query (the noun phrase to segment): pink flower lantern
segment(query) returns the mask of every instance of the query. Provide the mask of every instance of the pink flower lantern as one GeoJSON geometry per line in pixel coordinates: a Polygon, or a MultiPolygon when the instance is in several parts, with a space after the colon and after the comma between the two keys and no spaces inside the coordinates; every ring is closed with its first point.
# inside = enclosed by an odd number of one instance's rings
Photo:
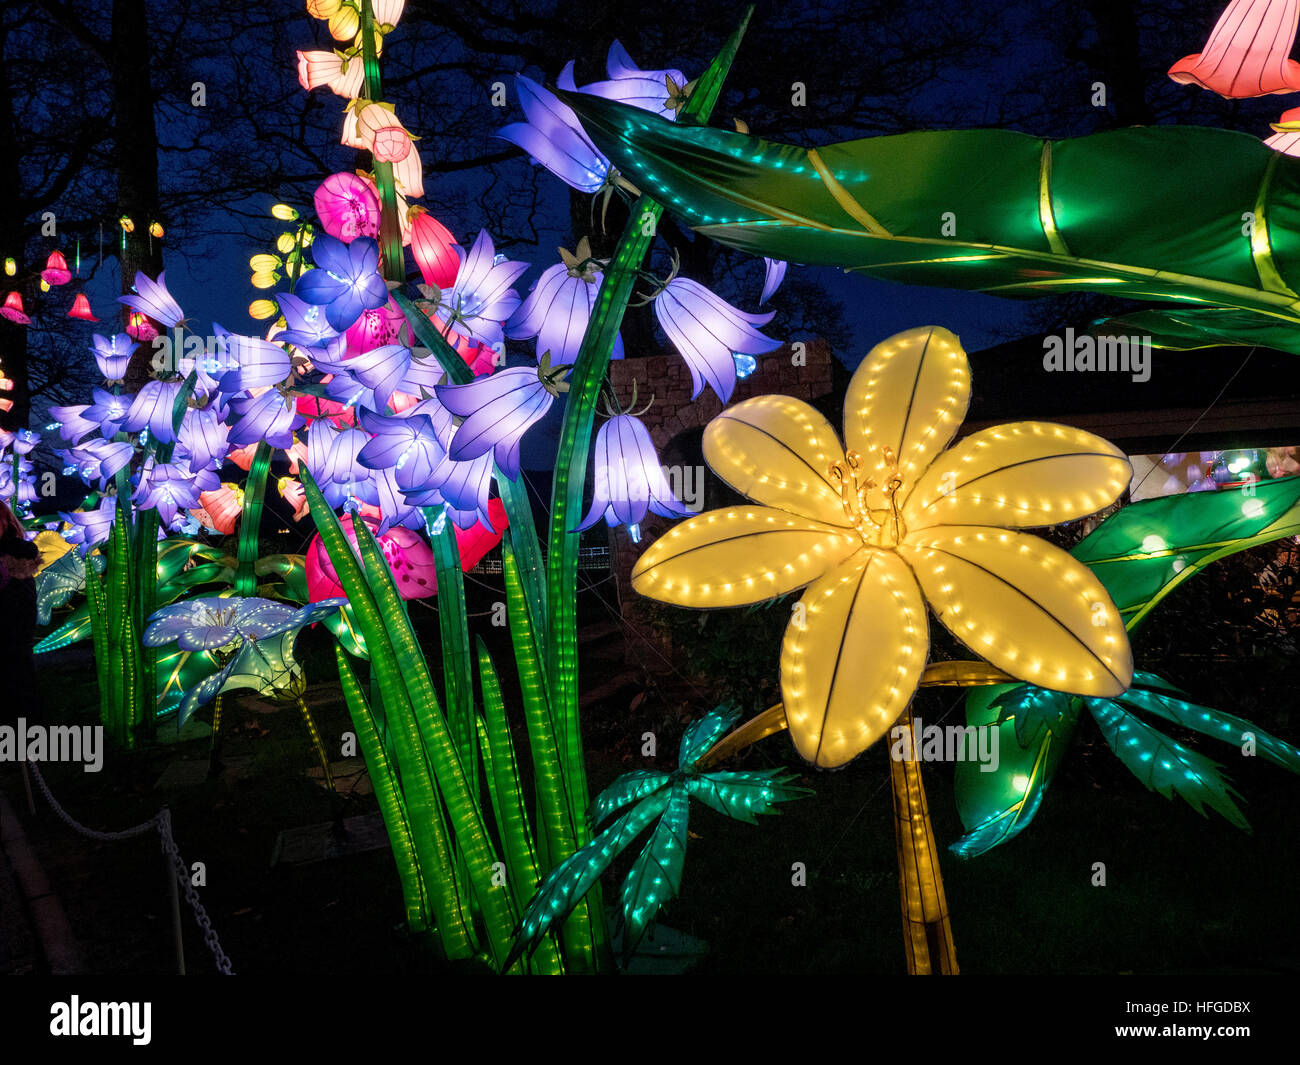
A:
{"type": "Polygon", "coordinates": [[[326,51],[297,51],[299,81],[304,89],[309,91],[325,84],[330,90],[347,99],[351,99],[361,95],[364,81],[364,66],[359,56],[349,60],[334,52],[326,51]]]}
{"type": "Polygon", "coordinates": [[[134,339],[146,344],[156,338],[159,334],[147,317],[142,312],[132,311],[129,316],[126,333],[134,339]]]}
{"type": "Polygon", "coordinates": [[[234,532],[242,512],[243,502],[243,491],[237,486],[230,483],[223,483],[220,488],[200,493],[199,500],[202,508],[190,512],[204,526],[224,535],[229,535],[234,532]]]}
{"type": "Polygon", "coordinates": [[[348,243],[359,237],[378,237],[380,224],[380,205],[373,187],[361,177],[353,173],[341,172],[326,177],[314,194],[314,205],[323,226],[328,234],[348,243]]]}
{"type": "Polygon", "coordinates": [[[405,317],[391,297],[387,304],[379,308],[363,311],[357,321],[345,333],[348,351],[352,354],[368,352],[378,347],[399,342],[399,333],[405,322],[405,317]]]}
{"type": "Polygon", "coordinates": [[[405,159],[411,150],[411,139],[407,131],[401,125],[395,126],[383,126],[375,129],[372,148],[374,159],[383,162],[395,163],[405,159]]]}
{"type": "Polygon", "coordinates": [[[1255,97],[1268,94],[1300,91],[1300,65],[1288,57],[1296,37],[1299,0],[1233,0],[1217,21],[1202,52],[1182,58],[1169,69],[1168,74],[1175,82],[1195,84],[1230,99],[1255,97]]]}
{"type": "MultiPolygon", "coordinates": [[[[376,539],[394,578],[400,595],[405,599],[425,598],[437,594],[436,569],[432,549],[420,535],[403,526],[394,526],[376,539]]],[[[508,524],[504,507],[499,499],[492,499],[488,508],[494,529],[479,523],[467,530],[454,527],[463,570],[468,571],[499,543],[508,524]]],[[[327,551],[318,534],[308,546],[305,562],[309,599],[313,602],[345,594],[327,551]]],[[[341,517],[341,525],[355,552],[359,555],[352,523],[355,518],[351,514],[341,517]]]]}
{"type": "Polygon", "coordinates": [[[299,521],[310,511],[304,487],[299,480],[282,477],[277,481],[277,487],[282,498],[293,507],[293,518],[295,522],[299,521]]]}

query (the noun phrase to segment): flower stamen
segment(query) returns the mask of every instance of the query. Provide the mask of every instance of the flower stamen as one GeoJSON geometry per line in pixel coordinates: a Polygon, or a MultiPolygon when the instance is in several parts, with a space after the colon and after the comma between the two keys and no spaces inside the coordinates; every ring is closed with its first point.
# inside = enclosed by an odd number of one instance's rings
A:
{"type": "Polygon", "coordinates": [[[839,484],[843,510],[867,545],[890,548],[896,547],[904,535],[897,495],[903,483],[892,447],[882,446],[881,451],[886,477],[884,487],[879,486],[874,477],[861,477],[862,463],[860,454],[853,449],[846,449],[846,462],[835,461],[829,468],[829,476],[839,484]]]}

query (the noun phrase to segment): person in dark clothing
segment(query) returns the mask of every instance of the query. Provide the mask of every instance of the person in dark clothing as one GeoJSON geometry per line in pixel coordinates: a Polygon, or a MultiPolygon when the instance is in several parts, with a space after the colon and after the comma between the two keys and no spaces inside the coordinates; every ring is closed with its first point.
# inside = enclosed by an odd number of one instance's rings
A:
{"type": "Polygon", "coordinates": [[[40,554],[36,544],[26,539],[24,528],[6,504],[0,501],[0,722],[13,725],[19,717],[40,718],[37,700],[35,662],[33,650],[37,620],[37,597],[34,577],[38,567],[40,554]]]}

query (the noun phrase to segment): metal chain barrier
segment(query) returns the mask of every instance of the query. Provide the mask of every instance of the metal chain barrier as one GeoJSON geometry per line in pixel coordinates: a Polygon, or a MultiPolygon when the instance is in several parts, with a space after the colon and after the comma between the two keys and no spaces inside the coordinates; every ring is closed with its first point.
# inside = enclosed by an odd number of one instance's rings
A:
{"type": "Polygon", "coordinates": [[[58,817],[77,833],[94,840],[108,842],[138,837],[152,830],[158,830],[162,851],[166,854],[176,880],[183,890],[205,942],[212,954],[218,972],[224,975],[233,975],[232,963],[221,947],[217,935],[190,879],[188,868],[180,855],[172,834],[170,810],[165,807],[149,821],[124,830],[113,832],[101,832],[80,824],[58,803],[42,776],[36,763],[26,762],[27,768],[36,781],[40,790],[58,817]]]}

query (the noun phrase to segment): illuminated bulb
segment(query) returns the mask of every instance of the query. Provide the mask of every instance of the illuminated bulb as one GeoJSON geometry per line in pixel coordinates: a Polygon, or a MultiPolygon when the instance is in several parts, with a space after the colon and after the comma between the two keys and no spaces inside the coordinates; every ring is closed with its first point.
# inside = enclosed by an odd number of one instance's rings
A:
{"type": "Polygon", "coordinates": [[[1168,545],[1164,538],[1155,534],[1151,534],[1144,538],[1141,545],[1141,550],[1145,553],[1157,553],[1163,551],[1168,550],[1168,545]]]}

